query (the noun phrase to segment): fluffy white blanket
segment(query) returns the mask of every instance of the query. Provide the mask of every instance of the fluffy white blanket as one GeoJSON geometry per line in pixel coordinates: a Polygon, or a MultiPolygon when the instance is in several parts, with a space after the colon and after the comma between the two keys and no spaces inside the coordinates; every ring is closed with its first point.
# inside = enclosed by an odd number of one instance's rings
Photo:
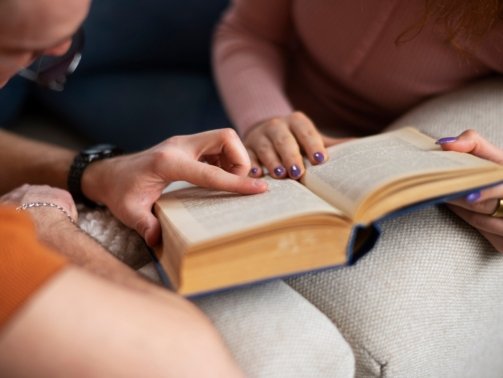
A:
{"type": "Polygon", "coordinates": [[[81,228],[93,237],[112,253],[116,257],[134,269],[154,280],[159,282],[159,278],[150,257],[147,249],[142,239],[137,233],[125,226],[119,221],[106,209],[90,209],[83,207],[79,207],[79,216],[78,223],[81,228]]]}

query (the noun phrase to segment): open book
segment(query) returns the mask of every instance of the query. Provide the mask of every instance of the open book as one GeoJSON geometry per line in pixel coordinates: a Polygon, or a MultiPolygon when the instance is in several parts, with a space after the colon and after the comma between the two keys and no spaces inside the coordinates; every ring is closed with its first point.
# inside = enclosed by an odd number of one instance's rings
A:
{"type": "Polygon", "coordinates": [[[162,224],[163,246],[157,250],[157,255],[175,290],[183,295],[189,296],[288,275],[351,263],[372,247],[378,236],[376,223],[385,217],[428,204],[455,198],[477,188],[483,188],[503,181],[503,166],[466,154],[442,151],[433,139],[412,128],[405,128],[400,130],[358,139],[329,148],[330,159],[322,165],[312,166],[307,162],[307,170],[301,181],[268,179],[269,189],[266,193],[246,196],[196,187],[189,187],[163,194],[154,207],[162,224]]]}

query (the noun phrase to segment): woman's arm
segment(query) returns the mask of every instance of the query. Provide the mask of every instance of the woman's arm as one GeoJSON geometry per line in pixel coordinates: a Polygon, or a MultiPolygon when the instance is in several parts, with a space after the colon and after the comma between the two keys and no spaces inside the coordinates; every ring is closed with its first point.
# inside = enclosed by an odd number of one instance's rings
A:
{"type": "Polygon", "coordinates": [[[213,56],[214,69],[218,85],[227,109],[233,121],[241,133],[245,134],[250,127],[262,121],[275,117],[288,115],[294,111],[285,94],[285,74],[287,62],[289,44],[291,40],[291,25],[290,21],[291,7],[292,0],[252,0],[235,0],[226,13],[216,31],[214,39],[213,56]]]}
{"type": "Polygon", "coordinates": [[[291,18],[293,11],[292,0],[255,0],[251,1],[236,0],[228,11],[218,28],[215,37],[213,55],[216,78],[228,113],[241,134],[250,156],[252,166],[251,175],[258,177],[263,173],[261,166],[265,166],[271,175],[276,178],[290,177],[296,180],[304,174],[302,151],[314,165],[325,161],[328,156],[325,146],[336,142],[322,136],[308,116],[295,111],[286,95],[288,65],[292,62],[293,45],[295,35],[291,18]]]}

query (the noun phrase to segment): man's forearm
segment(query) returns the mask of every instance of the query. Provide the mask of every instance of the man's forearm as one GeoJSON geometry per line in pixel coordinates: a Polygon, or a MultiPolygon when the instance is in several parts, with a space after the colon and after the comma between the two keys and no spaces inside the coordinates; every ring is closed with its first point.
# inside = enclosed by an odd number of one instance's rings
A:
{"type": "Polygon", "coordinates": [[[0,194],[26,183],[35,184],[45,184],[65,189],[67,188],[66,182],[69,168],[74,157],[75,151],[46,143],[31,140],[0,129],[0,194]]]}
{"type": "Polygon", "coordinates": [[[37,216],[34,220],[36,224],[37,233],[40,241],[65,256],[74,264],[98,275],[108,280],[130,288],[138,289],[144,291],[158,291],[157,287],[143,278],[136,272],[115,257],[105,248],[94,239],[82,230],[75,224],[69,221],[65,215],[63,215],[51,208],[37,208],[29,211],[29,212],[37,216]]]}

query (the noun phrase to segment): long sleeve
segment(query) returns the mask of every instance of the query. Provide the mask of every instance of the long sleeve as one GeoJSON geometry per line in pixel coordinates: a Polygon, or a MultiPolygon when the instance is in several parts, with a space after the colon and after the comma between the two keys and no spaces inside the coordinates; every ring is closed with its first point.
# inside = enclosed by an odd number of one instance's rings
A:
{"type": "Polygon", "coordinates": [[[283,116],[291,113],[293,109],[285,94],[285,70],[291,31],[290,16],[291,0],[235,0],[223,18],[215,33],[213,53],[213,62],[215,74],[221,95],[228,113],[240,133],[244,134],[251,127],[261,121],[277,116],[283,116]]]}
{"type": "Polygon", "coordinates": [[[241,134],[257,123],[276,116],[286,116],[296,109],[305,112],[320,129],[360,135],[378,132],[403,112],[428,98],[450,91],[468,82],[502,70],[502,22],[497,22],[484,38],[477,41],[469,58],[455,47],[446,43],[445,36],[436,24],[428,24],[413,38],[404,43],[396,43],[398,37],[419,19],[424,8],[424,0],[405,2],[398,0],[383,1],[347,0],[328,1],[314,0],[234,0],[216,31],[213,50],[215,73],[227,111],[241,134]]]}

